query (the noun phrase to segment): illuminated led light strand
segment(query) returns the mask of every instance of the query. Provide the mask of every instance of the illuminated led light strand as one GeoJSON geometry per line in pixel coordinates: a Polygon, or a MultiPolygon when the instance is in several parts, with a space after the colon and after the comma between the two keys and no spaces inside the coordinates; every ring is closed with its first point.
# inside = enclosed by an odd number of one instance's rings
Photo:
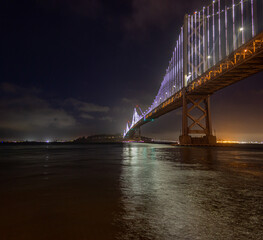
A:
{"type": "Polygon", "coordinates": [[[190,41],[191,43],[190,38],[190,33],[191,35],[190,28],[190,17],[188,14],[188,69],[187,67],[189,73],[191,71],[190,67],[191,68],[190,62],[191,60],[191,48],[190,41]]]}
{"type": "Polygon", "coordinates": [[[176,85],[175,83],[176,87],[176,91],[177,91],[178,81],[178,41],[177,39],[176,46],[176,85]]]}
{"type": "Polygon", "coordinates": [[[180,86],[180,90],[183,86],[183,82],[184,80],[183,73],[183,28],[181,28],[181,60],[180,58],[181,62],[181,77],[180,86]]]}
{"type": "Polygon", "coordinates": [[[206,26],[205,28],[205,6],[203,9],[203,71],[202,73],[206,71],[206,56],[207,58],[206,54],[206,50],[205,48],[206,44],[205,31],[206,26]]]}
{"type": "Polygon", "coordinates": [[[179,35],[179,56],[178,60],[179,64],[179,74],[178,72],[179,76],[179,78],[178,81],[179,79],[178,85],[179,83],[179,87],[180,89],[181,76],[180,71],[181,73],[181,35],[179,35]]]}
{"type": "Polygon", "coordinates": [[[236,42],[235,27],[235,4],[234,0],[232,0],[233,8],[232,9],[232,13],[233,27],[233,52],[236,48],[236,42]]]}
{"type": "Polygon", "coordinates": [[[198,76],[200,74],[201,70],[201,64],[200,66],[201,58],[201,34],[200,36],[201,32],[200,30],[201,26],[200,21],[201,23],[200,16],[200,12],[198,13],[199,23],[198,21],[199,29],[199,37],[198,35],[199,41],[199,49],[198,50],[199,54],[199,58],[198,67],[199,65],[198,70],[198,76]]]}
{"type": "Polygon", "coordinates": [[[242,43],[243,45],[245,41],[244,34],[244,24],[243,13],[243,9],[244,5],[243,0],[241,0],[241,27],[242,31],[241,29],[242,35],[242,43]]]}
{"type": "Polygon", "coordinates": [[[251,10],[252,24],[252,37],[256,36],[255,35],[254,24],[254,5],[253,0],[251,0],[251,10]]]}
{"type": "MultiPolygon", "coordinates": [[[[172,69],[173,73],[172,82],[172,86],[174,85],[174,51],[173,53],[173,71],[172,69]]],[[[172,94],[174,90],[174,89],[173,86],[172,88],[172,94]]]]}
{"type": "Polygon", "coordinates": [[[183,58],[184,60],[183,48],[184,38],[183,40],[184,36],[184,30],[182,26],[182,32],[181,30],[182,34],[182,84],[181,88],[185,87],[184,86],[184,78],[183,65],[184,63],[183,58]]]}
{"type": "Polygon", "coordinates": [[[193,37],[194,33],[193,30],[194,32],[193,27],[193,14],[191,17],[191,39],[192,53],[191,57],[192,57],[191,61],[192,71],[191,70],[192,74],[192,80],[194,80],[194,67],[193,69],[194,65],[194,48],[193,39],[194,41],[193,37]]]}
{"type": "Polygon", "coordinates": [[[225,42],[226,46],[225,45],[226,49],[226,56],[230,55],[229,54],[228,39],[228,32],[227,17],[227,6],[225,6],[225,36],[226,44],[225,42]]]}
{"type": "Polygon", "coordinates": [[[213,16],[212,21],[213,27],[212,29],[213,33],[212,31],[213,37],[212,35],[213,39],[213,53],[212,51],[213,55],[213,65],[217,64],[216,63],[215,48],[215,22],[214,7],[214,2],[213,0],[212,9],[213,16]]]}
{"type": "Polygon", "coordinates": [[[197,16],[195,13],[195,21],[194,19],[195,23],[195,33],[194,40],[195,38],[194,45],[194,75],[196,79],[197,75],[197,16]]]}
{"type": "MultiPolygon", "coordinates": [[[[208,68],[210,68],[210,57],[209,59],[210,55],[210,37],[209,26],[210,28],[209,23],[210,22],[208,17],[207,24],[207,46],[208,50],[207,48],[208,55],[207,59],[208,63],[208,68]]],[[[207,15],[208,15],[210,14],[209,9],[209,7],[207,7],[207,15]]]]}
{"type": "Polygon", "coordinates": [[[218,25],[219,39],[219,62],[222,58],[221,51],[221,21],[220,6],[220,0],[218,0],[218,13],[219,11],[218,17],[219,15],[218,21],[218,25]]]}

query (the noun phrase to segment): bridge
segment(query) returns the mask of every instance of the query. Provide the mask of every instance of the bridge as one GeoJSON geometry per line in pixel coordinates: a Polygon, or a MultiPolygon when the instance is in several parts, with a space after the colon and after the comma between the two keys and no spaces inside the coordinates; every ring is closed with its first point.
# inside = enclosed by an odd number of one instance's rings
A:
{"type": "Polygon", "coordinates": [[[263,70],[263,0],[217,0],[190,15],[186,14],[173,52],[158,92],[151,105],[144,112],[137,105],[134,109],[132,121],[128,122],[123,135],[124,139],[133,139],[138,133],[140,136],[140,127],[145,124],[151,122],[155,119],[175,109],[182,108],[182,134],[179,138],[180,144],[216,144],[216,137],[212,135],[212,126],[210,114],[210,96],[217,91],[263,70]]]}

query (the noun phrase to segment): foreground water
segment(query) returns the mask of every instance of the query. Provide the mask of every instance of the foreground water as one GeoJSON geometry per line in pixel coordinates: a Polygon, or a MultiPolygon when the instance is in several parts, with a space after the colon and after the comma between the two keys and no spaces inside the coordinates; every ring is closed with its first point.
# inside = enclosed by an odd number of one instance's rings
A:
{"type": "Polygon", "coordinates": [[[9,240],[92,239],[215,239],[263,239],[263,149],[235,148],[199,148],[173,147],[166,145],[143,144],[83,145],[32,145],[0,146],[0,240],[9,240]]]}

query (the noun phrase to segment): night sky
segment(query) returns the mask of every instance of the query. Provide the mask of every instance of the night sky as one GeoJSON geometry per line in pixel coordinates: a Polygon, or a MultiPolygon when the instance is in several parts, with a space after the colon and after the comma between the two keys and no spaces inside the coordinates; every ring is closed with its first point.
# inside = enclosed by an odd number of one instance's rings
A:
{"type": "MultiPolygon", "coordinates": [[[[11,0],[2,2],[0,12],[1,18],[0,107],[0,140],[69,140],[81,136],[105,133],[109,134],[122,133],[128,120],[131,120],[134,106],[138,104],[143,109],[150,105],[157,93],[177,39],[184,15],[199,9],[211,1],[139,0],[37,0],[18,1],[11,0]]],[[[238,140],[263,140],[263,74],[262,72],[220,91],[211,97],[213,127],[218,138],[238,140]]],[[[163,139],[177,140],[181,130],[181,108],[168,114],[155,121],[142,127],[142,135],[163,139]]]]}

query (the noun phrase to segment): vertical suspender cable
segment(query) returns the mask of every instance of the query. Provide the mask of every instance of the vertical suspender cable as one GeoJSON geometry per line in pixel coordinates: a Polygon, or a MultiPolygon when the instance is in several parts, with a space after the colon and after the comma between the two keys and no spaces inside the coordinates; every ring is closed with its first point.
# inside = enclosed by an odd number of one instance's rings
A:
{"type": "Polygon", "coordinates": [[[206,70],[206,63],[207,59],[205,46],[206,46],[205,30],[206,29],[205,24],[205,8],[203,8],[203,72],[207,71],[206,70]]]}
{"type": "Polygon", "coordinates": [[[252,37],[256,36],[255,35],[254,24],[254,7],[253,0],[251,0],[251,11],[252,25],[252,37]]]}
{"type": "Polygon", "coordinates": [[[172,85],[172,91],[174,94],[175,87],[174,89],[175,81],[175,50],[174,48],[173,55],[173,68],[172,72],[173,76],[172,85]]]}
{"type": "Polygon", "coordinates": [[[184,73],[183,68],[184,60],[183,62],[184,57],[183,44],[183,26],[181,29],[181,88],[183,88],[184,84],[184,73]]]}
{"type": "Polygon", "coordinates": [[[198,50],[199,56],[198,67],[199,65],[198,70],[198,75],[200,75],[201,71],[201,63],[200,65],[201,61],[201,34],[200,36],[201,32],[201,23],[200,25],[201,20],[200,15],[200,11],[198,14],[199,22],[198,20],[199,35],[198,34],[199,41],[199,45],[198,50]]]}
{"type": "Polygon", "coordinates": [[[221,51],[221,11],[220,4],[220,0],[218,0],[218,24],[219,40],[219,62],[222,58],[221,51]]]}
{"type": "Polygon", "coordinates": [[[195,37],[194,35],[195,39],[194,43],[195,45],[194,50],[195,54],[194,54],[195,56],[194,63],[194,67],[195,79],[197,76],[197,15],[195,11],[195,37]]]}
{"type": "Polygon", "coordinates": [[[213,64],[214,66],[216,62],[215,49],[215,10],[214,12],[215,4],[214,5],[215,1],[213,1],[212,6],[212,11],[213,19],[212,17],[213,27],[213,50],[212,48],[213,54],[213,64]]]}
{"type": "Polygon", "coordinates": [[[191,34],[190,31],[190,15],[188,15],[188,38],[187,36],[188,40],[188,73],[191,72],[191,64],[190,66],[191,58],[191,45],[190,38],[191,34]]]}
{"type": "Polygon", "coordinates": [[[210,66],[210,41],[209,26],[210,24],[208,23],[210,22],[209,19],[210,18],[209,11],[209,5],[207,8],[207,46],[208,50],[207,48],[208,58],[208,63],[207,65],[209,70],[210,66]]]}
{"type": "Polygon", "coordinates": [[[244,29],[245,31],[244,26],[243,11],[244,5],[243,0],[241,0],[241,26],[242,30],[241,28],[242,36],[242,43],[243,45],[245,41],[244,34],[244,29]]]}
{"type": "Polygon", "coordinates": [[[192,53],[192,58],[191,63],[192,69],[191,73],[192,72],[191,76],[192,74],[192,80],[194,80],[194,48],[193,39],[194,41],[193,36],[194,34],[193,29],[194,31],[193,24],[193,14],[191,17],[191,39],[192,53]]]}
{"type": "Polygon", "coordinates": [[[227,17],[227,6],[225,6],[225,39],[226,43],[225,41],[226,47],[225,45],[226,49],[226,56],[230,55],[229,54],[228,41],[228,32],[227,17]]]}
{"type": "Polygon", "coordinates": [[[235,4],[234,0],[232,0],[232,6],[233,4],[232,8],[232,12],[233,26],[233,52],[236,48],[236,41],[235,26],[235,4]]]}
{"type": "Polygon", "coordinates": [[[178,58],[179,64],[179,88],[181,88],[181,33],[179,36],[179,60],[178,58]]]}
{"type": "Polygon", "coordinates": [[[178,41],[177,39],[177,54],[176,58],[177,58],[176,62],[177,66],[177,72],[176,77],[177,81],[176,79],[177,83],[176,86],[178,92],[179,88],[179,62],[178,64],[179,60],[177,59],[179,59],[178,55],[179,57],[179,52],[178,45],[179,47],[178,41]]]}

